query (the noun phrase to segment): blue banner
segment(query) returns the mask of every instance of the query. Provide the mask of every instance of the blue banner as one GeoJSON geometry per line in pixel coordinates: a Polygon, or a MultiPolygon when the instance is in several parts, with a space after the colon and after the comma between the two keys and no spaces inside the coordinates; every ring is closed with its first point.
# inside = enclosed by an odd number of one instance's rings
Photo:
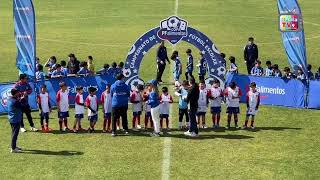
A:
{"type": "Polygon", "coordinates": [[[320,81],[310,81],[309,86],[308,104],[308,108],[316,109],[320,109],[320,81]]]}
{"type": "Polygon", "coordinates": [[[257,85],[257,89],[261,94],[261,104],[268,105],[286,106],[288,107],[303,108],[305,104],[305,94],[306,86],[301,81],[297,80],[291,80],[287,81],[280,78],[275,78],[261,77],[241,75],[230,75],[227,79],[227,84],[233,81],[235,81],[242,91],[243,95],[241,98],[241,102],[246,102],[246,94],[249,90],[250,83],[254,81],[257,85]]]}
{"type": "Polygon", "coordinates": [[[306,49],[304,32],[303,25],[302,15],[301,10],[297,1],[298,0],[278,0],[279,22],[280,31],[282,31],[283,44],[290,64],[295,71],[300,67],[307,76],[307,64],[306,49]]]}
{"type": "Polygon", "coordinates": [[[35,77],[36,67],[36,41],[35,14],[33,5],[32,0],[14,0],[13,3],[14,25],[14,33],[16,42],[17,50],[16,65],[20,73],[26,74],[30,77],[35,77]]]}

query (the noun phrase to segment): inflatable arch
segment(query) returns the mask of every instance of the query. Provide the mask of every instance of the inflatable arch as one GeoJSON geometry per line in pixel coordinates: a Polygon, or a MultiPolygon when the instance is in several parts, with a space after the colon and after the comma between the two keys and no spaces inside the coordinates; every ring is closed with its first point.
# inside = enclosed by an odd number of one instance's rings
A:
{"type": "Polygon", "coordinates": [[[182,19],[176,16],[172,16],[160,22],[160,27],[155,27],[144,34],[137,40],[128,53],[126,60],[125,65],[123,72],[126,78],[126,83],[129,85],[134,86],[138,84],[144,84],[143,80],[139,78],[139,71],[142,60],[146,53],[154,46],[158,44],[163,40],[167,41],[174,45],[178,43],[182,40],[191,44],[197,48],[204,53],[204,56],[207,62],[208,69],[206,82],[208,83],[214,79],[218,79],[223,86],[225,80],[225,76],[226,70],[225,65],[225,61],[220,55],[220,53],[213,42],[203,33],[191,27],[188,27],[188,23],[182,19]]]}

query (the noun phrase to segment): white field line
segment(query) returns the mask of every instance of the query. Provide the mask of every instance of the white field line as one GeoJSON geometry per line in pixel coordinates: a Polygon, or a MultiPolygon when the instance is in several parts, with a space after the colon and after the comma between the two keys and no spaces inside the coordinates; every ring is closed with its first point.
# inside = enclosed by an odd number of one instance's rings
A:
{"type": "MultiPolygon", "coordinates": [[[[164,138],[163,147],[163,153],[162,170],[162,180],[169,180],[170,178],[170,172],[171,154],[171,145],[172,141],[170,137],[166,137],[164,138]]],[[[179,0],[175,0],[174,15],[178,15],[179,0]]],[[[172,115],[173,109],[173,105],[171,105],[170,108],[170,118],[174,117],[172,115]]],[[[171,129],[172,127],[172,119],[171,120],[169,126],[171,129]]],[[[173,52],[176,48],[173,44],[172,49],[173,52]]],[[[172,72],[172,65],[170,65],[170,72],[172,72]]]]}

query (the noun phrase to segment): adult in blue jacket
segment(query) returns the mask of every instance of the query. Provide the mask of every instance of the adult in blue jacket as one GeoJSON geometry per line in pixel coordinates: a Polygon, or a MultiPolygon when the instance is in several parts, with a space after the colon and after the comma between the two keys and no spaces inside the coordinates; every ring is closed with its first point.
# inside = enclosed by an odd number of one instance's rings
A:
{"type": "Polygon", "coordinates": [[[128,135],[128,122],[127,118],[128,102],[130,95],[130,87],[124,83],[124,75],[120,73],[117,77],[117,81],[111,86],[112,106],[112,117],[113,115],[112,124],[112,136],[116,136],[116,122],[121,116],[122,121],[122,125],[126,135],[127,133],[128,135]]]}
{"type": "MultiPolygon", "coordinates": [[[[17,148],[16,142],[17,144],[17,140],[19,133],[20,127],[23,114],[23,109],[25,106],[21,103],[19,90],[15,89],[12,89],[11,91],[12,97],[9,98],[8,103],[8,119],[11,126],[12,131],[11,142],[11,153],[18,153],[22,151],[22,149],[18,147],[17,148]]],[[[22,99],[26,98],[25,95],[22,99]]]]}

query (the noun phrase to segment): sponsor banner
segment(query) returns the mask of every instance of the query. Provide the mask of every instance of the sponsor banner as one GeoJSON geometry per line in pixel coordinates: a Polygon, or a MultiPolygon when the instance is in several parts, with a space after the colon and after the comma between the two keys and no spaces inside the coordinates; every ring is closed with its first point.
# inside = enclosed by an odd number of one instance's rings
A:
{"type": "Polygon", "coordinates": [[[309,86],[308,103],[308,108],[316,109],[320,109],[320,81],[310,81],[309,86]]]}
{"type": "Polygon", "coordinates": [[[16,65],[20,73],[26,74],[30,77],[35,77],[36,67],[36,35],[35,18],[35,14],[33,5],[32,0],[14,0],[13,3],[14,25],[14,33],[16,42],[17,50],[16,65]]]}
{"type": "MultiPolygon", "coordinates": [[[[43,84],[47,85],[46,86],[50,97],[50,102],[52,106],[56,106],[56,94],[59,90],[59,84],[62,80],[64,82],[68,85],[69,95],[69,102],[71,106],[75,103],[76,89],[77,86],[82,86],[84,89],[84,98],[88,97],[88,87],[96,87],[98,90],[96,94],[99,98],[105,89],[107,83],[112,84],[116,81],[113,76],[105,75],[107,76],[101,76],[79,77],[72,77],[52,79],[44,81],[38,82],[37,81],[36,88],[38,92],[43,84]]],[[[10,92],[13,87],[15,83],[10,84],[4,84],[0,85],[0,99],[1,97],[0,113],[7,113],[7,101],[11,94],[10,92]]],[[[37,92],[33,92],[29,97],[29,103],[32,109],[39,109],[36,101],[36,96],[37,92]]],[[[30,85],[34,89],[33,83],[31,81],[30,85]]]]}
{"type": "Polygon", "coordinates": [[[304,32],[302,15],[300,7],[297,0],[278,0],[279,24],[279,28],[282,33],[283,43],[289,62],[294,70],[297,71],[300,67],[307,76],[307,64],[306,49],[304,32]]]}
{"type": "Polygon", "coordinates": [[[249,90],[250,83],[254,81],[257,85],[257,89],[261,94],[261,104],[268,105],[272,105],[292,107],[299,108],[304,108],[305,104],[305,94],[306,86],[301,81],[297,80],[291,80],[287,81],[280,78],[275,78],[261,77],[241,75],[230,75],[227,78],[227,84],[233,81],[235,81],[242,91],[243,95],[241,98],[241,102],[246,102],[246,94],[249,90]]]}

